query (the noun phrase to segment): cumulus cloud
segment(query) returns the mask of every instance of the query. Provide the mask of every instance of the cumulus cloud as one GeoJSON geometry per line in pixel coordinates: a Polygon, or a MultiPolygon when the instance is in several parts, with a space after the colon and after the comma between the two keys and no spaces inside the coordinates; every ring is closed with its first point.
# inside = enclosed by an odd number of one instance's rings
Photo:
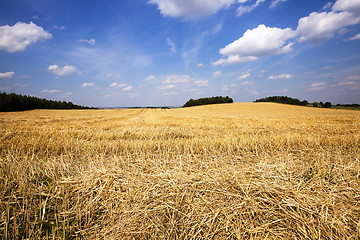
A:
{"type": "Polygon", "coordinates": [[[267,78],[269,79],[273,79],[271,80],[276,79],[290,79],[294,76],[290,74],[281,74],[279,75],[272,75],[267,78]]]}
{"type": "Polygon", "coordinates": [[[0,26],[0,50],[4,50],[10,52],[14,52],[21,51],[25,50],[28,45],[35,43],[39,40],[44,40],[52,38],[52,35],[45,31],[42,27],[38,26],[32,22],[28,23],[17,22],[15,25],[11,26],[7,25],[3,26],[0,26]]]}
{"type": "MultiPolygon", "coordinates": [[[[284,29],[273,27],[268,27],[264,25],[260,25],[256,28],[247,30],[242,37],[227,45],[226,47],[219,50],[220,54],[224,56],[213,63],[213,66],[232,64],[237,64],[256,60],[262,57],[287,53],[291,51],[296,37],[298,42],[303,42],[308,41],[314,44],[319,44],[333,37],[346,27],[360,23],[360,0],[338,0],[332,5],[332,3],[327,4],[326,8],[332,7],[331,11],[327,12],[314,12],[307,16],[299,19],[296,31],[289,28],[284,29]]],[[[252,9],[262,2],[257,0],[256,3],[248,8],[241,8],[244,10],[239,10],[242,15],[247,9],[252,9]]],[[[270,6],[275,6],[280,2],[286,1],[284,0],[274,0],[270,6]]],[[[347,40],[355,40],[360,39],[359,34],[347,40]]],[[[243,0],[238,3],[244,3],[248,1],[243,0]]]]}
{"type": "Polygon", "coordinates": [[[163,16],[168,16],[176,18],[182,18],[186,20],[190,20],[198,18],[209,15],[215,13],[221,9],[228,7],[236,1],[234,0],[149,0],[149,3],[158,5],[157,6],[163,16]]]}
{"type": "Polygon", "coordinates": [[[194,82],[196,83],[195,84],[198,86],[208,86],[209,85],[208,80],[198,80],[194,82]]]}
{"type": "Polygon", "coordinates": [[[76,42],[81,43],[86,43],[91,45],[95,45],[96,44],[96,40],[95,39],[91,39],[87,40],[88,39],[81,39],[76,42]]]}
{"type": "Polygon", "coordinates": [[[0,78],[12,78],[13,77],[15,73],[13,72],[3,72],[5,73],[0,73],[0,78]]]}
{"type": "Polygon", "coordinates": [[[69,65],[65,65],[64,67],[60,67],[57,65],[50,65],[48,68],[49,71],[56,75],[60,76],[64,76],[68,75],[72,73],[79,73],[79,72],[75,66],[69,65]]]}
{"type": "Polygon", "coordinates": [[[300,36],[300,42],[309,41],[315,44],[319,44],[333,37],[338,30],[344,27],[356,24],[360,22],[360,17],[354,17],[353,13],[347,12],[313,12],[308,16],[300,19],[298,23],[297,32],[300,36]]]}
{"type": "Polygon", "coordinates": [[[213,76],[216,78],[220,77],[222,75],[221,71],[217,71],[213,73],[213,76]]]}
{"type": "Polygon", "coordinates": [[[111,86],[109,87],[115,88],[119,88],[127,86],[127,84],[114,82],[108,86],[111,86]]]}
{"type": "Polygon", "coordinates": [[[286,53],[292,51],[292,47],[293,43],[288,40],[292,38],[297,34],[291,28],[282,29],[274,27],[268,27],[264,25],[260,25],[256,28],[247,30],[242,37],[229,44],[224,48],[220,49],[219,51],[223,56],[227,56],[227,58],[223,58],[212,64],[215,65],[220,65],[237,63],[241,63],[255,60],[261,57],[286,53]]]}
{"type": "Polygon", "coordinates": [[[93,83],[85,83],[87,82],[84,83],[80,86],[85,87],[90,87],[96,85],[93,83]]]}
{"type": "Polygon", "coordinates": [[[346,11],[352,13],[353,13],[358,16],[358,15],[360,12],[360,1],[358,0],[337,0],[334,4],[332,8],[333,11],[346,11]]]}
{"type": "MultiPolygon", "coordinates": [[[[238,7],[236,12],[237,14],[237,16],[241,16],[246,13],[248,13],[256,9],[261,3],[265,2],[265,0],[257,0],[253,5],[247,6],[240,6],[238,7]]],[[[247,1],[242,1],[239,3],[244,3],[247,1]]]]}
{"type": "Polygon", "coordinates": [[[169,75],[165,77],[167,78],[162,82],[167,84],[182,83],[187,83],[191,80],[193,79],[188,75],[178,76],[180,75],[169,75]]]}

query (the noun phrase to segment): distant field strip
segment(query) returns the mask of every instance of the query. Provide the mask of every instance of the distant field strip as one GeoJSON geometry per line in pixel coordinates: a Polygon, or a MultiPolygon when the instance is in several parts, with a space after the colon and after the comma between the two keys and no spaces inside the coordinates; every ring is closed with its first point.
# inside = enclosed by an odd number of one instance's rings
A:
{"type": "Polygon", "coordinates": [[[39,110],[20,112],[0,113],[0,238],[5,239],[233,239],[360,239],[360,111],[324,109],[268,103],[235,103],[175,109],[64,110],[39,110]]]}

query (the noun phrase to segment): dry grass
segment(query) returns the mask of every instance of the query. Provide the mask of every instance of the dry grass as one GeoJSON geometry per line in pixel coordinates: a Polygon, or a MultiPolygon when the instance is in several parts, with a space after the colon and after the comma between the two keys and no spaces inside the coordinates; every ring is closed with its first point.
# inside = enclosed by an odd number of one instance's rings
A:
{"type": "Polygon", "coordinates": [[[360,112],[355,111],[320,109],[265,103],[244,103],[207,106],[184,109],[162,110],[104,110],[50,111],[42,110],[14,113],[0,113],[0,236],[4,239],[221,239],[360,239],[360,112]]]}

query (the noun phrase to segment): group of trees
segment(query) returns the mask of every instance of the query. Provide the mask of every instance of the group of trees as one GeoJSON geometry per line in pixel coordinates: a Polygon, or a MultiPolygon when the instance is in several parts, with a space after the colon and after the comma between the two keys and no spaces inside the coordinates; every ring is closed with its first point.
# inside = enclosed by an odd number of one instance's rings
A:
{"type": "MultiPolygon", "coordinates": [[[[298,99],[285,96],[273,96],[269,97],[258,99],[254,102],[271,102],[287,104],[304,106],[308,106],[309,104],[310,103],[306,100],[301,101],[298,99]]],[[[332,105],[331,102],[324,102],[326,103],[320,102],[313,102],[312,105],[313,107],[330,108],[331,108],[332,105]]]]}
{"type": "Polygon", "coordinates": [[[300,101],[299,99],[289,97],[285,96],[270,96],[272,97],[268,97],[255,100],[255,102],[270,102],[279,103],[295,105],[306,106],[309,104],[307,100],[300,101]]]}
{"type": "Polygon", "coordinates": [[[201,98],[194,100],[195,99],[191,99],[184,104],[183,107],[189,107],[203,105],[213,104],[228,103],[233,103],[233,99],[227,96],[225,97],[220,96],[216,96],[216,97],[205,98],[201,98]]]}
{"type": "Polygon", "coordinates": [[[36,109],[94,109],[92,108],[86,107],[74,104],[70,102],[61,101],[57,101],[42,99],[36,97],[24,95],[20,95],[13,93],[8,94],[4,92],[0,92],[0,112],[13,111],[20,111],[36,109]]]}
{"type": "Polygon", "coordinates": [[[324,102],[326,103],[321,102],[317,103],[319,102],[314,102],[312,103],[313,107],[330,108],[331,108],[332,105],[331,102],[324,102]]]}

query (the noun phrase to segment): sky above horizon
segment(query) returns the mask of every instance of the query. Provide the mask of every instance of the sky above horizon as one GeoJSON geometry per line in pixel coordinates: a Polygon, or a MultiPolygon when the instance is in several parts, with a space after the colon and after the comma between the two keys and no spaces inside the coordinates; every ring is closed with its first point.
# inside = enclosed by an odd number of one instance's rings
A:
{"type": "Polygon", "coordinates": [[[237,102],[249,102],[267,96],[282,95],[310,101],[329,101],[335,104],[360,103],[360,0],[339,0],[335,1],[321,0],[127,0],[62,0],[1,0],[0,5],[0,92],[30,95],[53,100],[70,101],[76,104],[99,107],[159,106],[180,106],[190,99],[215,96],[230,96],[237,102]]]}

